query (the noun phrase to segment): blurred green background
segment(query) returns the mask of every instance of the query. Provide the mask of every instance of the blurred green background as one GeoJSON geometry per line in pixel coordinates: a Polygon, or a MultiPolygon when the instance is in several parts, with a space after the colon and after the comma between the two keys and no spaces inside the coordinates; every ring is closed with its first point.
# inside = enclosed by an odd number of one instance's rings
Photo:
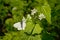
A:
{"type": "Polygon", "coordinates": [[[60,0],[0,0],[0,40],[60,40],[60,0]],[[27,20],[26,25],[26,26],[25,30],[17,30],[17,29],[13,27],[13,24],[22,20],[23,16],[24,16],[27,20]],[[31,11],[29,11],[33,8],[35,8],[39,11],[33,16],[31,15],[31,11]],[[39,14],[42,13],[46,16],[46,19],[42,19],[42,20],[37,19],[39,14]],[[30,14],[32,18],[33,19],[27,19],[27,18],[27,14],[30,14]]]}

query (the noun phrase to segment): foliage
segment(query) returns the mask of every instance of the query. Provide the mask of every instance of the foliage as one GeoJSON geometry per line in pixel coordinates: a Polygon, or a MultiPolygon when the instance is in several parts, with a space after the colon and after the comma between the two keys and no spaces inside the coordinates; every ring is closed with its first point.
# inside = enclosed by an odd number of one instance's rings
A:
{"type": "Polygon", "coordinates": [[[59,15],[60,11],[60,1],[58,0],[0,0],[0,18],[1,22],[0,20],[0,26],[1,31],[0,32],[2,31],[5,35],[6,36],[0,36],[0,39],[3,40],[59,40],[60,36],[59,34],[60,34],[59,30],[60,32],[60,20],[59,22],[60,18],[60,13],[59,15]],[[21,22],[23,17],[25,17],[26,19],[26,26],[25,30],[17,30],[17,29],[13,27],[13,24],[17,22],[21,22]],[[41,20],[39,20],[39,16],[42,12],[44,14],[46,18],[44,20],[44,18],[41,20]],[[5,20],[5,17],[7,17],[7,14],[11,13],[10,14],[12,13],[12,18],[9,18],[5,20]],[[38,11],[33,15],[31,15],[31,10],[35,9],[34,8],[38,11]],[[27,17],[28,13],[31,17],[31,19],[27,18],[27,17]],[[7,32],[3,31],[3,30],[7,30],[7,32]],[[1,26],[2,25],[3,23],[3,26],[1,26]],[[5,29],[4,28],[5,26],[5,29]]]}

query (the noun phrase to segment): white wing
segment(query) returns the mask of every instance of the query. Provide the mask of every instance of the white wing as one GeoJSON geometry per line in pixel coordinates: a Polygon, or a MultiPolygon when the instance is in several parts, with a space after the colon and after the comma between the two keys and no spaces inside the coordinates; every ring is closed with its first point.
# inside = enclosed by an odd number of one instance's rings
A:
{"type": "Polygon", "coordinates": [[[15,23],[13,26],[19,30],[25,30],[26,24],[24,20],[21,25],[21,22],[15,23]]]}
{"type": "Polygon", "coordinates": [[[13,26],[19,30],[22,30],[21,26],[21,22],[18,22],[13,25],[13,26]]]}
{"type": "Polygon", "coordinates": [[[19,28],[17,27],[21,26],[20,22],[18,22],[13,25],[15,28],[19,28]]]}

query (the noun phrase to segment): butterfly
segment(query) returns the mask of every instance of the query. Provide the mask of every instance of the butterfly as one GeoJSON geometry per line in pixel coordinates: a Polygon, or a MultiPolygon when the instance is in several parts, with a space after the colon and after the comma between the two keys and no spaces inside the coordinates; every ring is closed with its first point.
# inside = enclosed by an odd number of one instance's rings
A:
{"type": "Polygon", "coordinates": [[[23,18],[21,22],[14,23],[16,24],[12,25],[16,28],[18,29],[16,30],[25,30],[26,25],[26,21],[24,17],[23,18]]]}

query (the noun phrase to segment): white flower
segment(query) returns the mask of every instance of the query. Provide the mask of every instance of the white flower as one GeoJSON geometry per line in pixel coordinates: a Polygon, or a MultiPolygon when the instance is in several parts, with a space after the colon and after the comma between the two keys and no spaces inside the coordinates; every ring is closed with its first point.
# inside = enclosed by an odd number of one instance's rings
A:
{"type": "Polygon", "coordinates": [[[16,10],[17,8],[18,7],[13,7],[12,11],[13,10],[16,10]]]}
{"type": "Polygon", "coordinates": [[[35,9],[31,10],[31,15],[33,15],[38,11],[34,8],[35,9]]]}
{"type": "Polygon", "coordinates": [[[29,13],[27,16],[28,19],[31,19],[31,17],[29,13]]]}
{"type": "Polygon", "coordinates": [[[39,19],[42,20],[44,18],[46,18],[44,14],[43,13],[39,15],[39,19]]]}
{"type": "Polygon", "coordinates": [[[22,21],[26,22],[26,19],[23,17],[22,21]]]}
{"type": "Polygon", "coordinates": [[[17,30],[25,30],[26,25],[26,21],[24,17],[23,16],[22,22],[18,22],[13,25],[16,29],[17,27],[17,30]]]}

